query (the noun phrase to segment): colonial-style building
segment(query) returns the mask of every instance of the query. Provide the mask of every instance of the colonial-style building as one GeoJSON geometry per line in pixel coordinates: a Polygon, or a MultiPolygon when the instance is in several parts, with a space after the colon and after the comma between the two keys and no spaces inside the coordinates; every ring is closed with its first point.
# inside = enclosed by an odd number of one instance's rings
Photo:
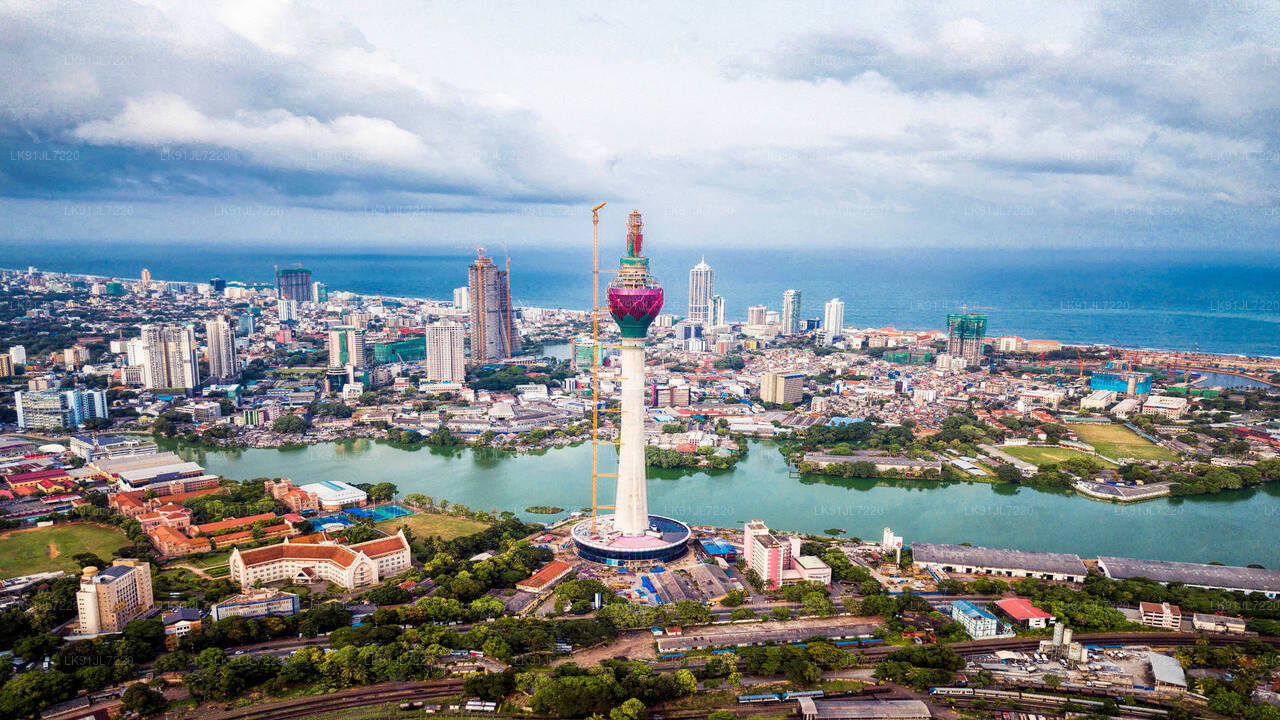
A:
{"type": "Polygon", "coordinates": [[[233,549],[230,559],[230,579],[247,589],[260,581],[264,584],[281,581],[302,582],[325,580],[349,589],[369,585],[409,569],[411,565],[410,545],[402,532],[396,535],[347,546],[328,543],[313,544],[285,541],[280,544],[245,550],[233,549]]]}

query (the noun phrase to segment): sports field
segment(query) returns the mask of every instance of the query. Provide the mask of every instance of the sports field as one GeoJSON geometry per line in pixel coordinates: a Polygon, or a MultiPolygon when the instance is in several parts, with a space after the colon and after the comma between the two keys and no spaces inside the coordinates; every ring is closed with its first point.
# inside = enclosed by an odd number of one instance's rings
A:
{"type": "Polygon", "coordinates": [[[1176,454],[1137,435],[1123,425],[1111,424],[1073,424],[1068,426],[1082,441],[1092,446],[1101,454],[1113,458],[1130,458],[1173,461],[1178,459],[1176,454]]]}
{"type": "Polygon", "coordinates": [[[1004,446],[999,449],[1013,456],[1040,466],[1060,463],[1069,459],[1082,457],[1092,459],[1104,466],[1114,467],[1114,464],[1075,449],[1054,446],[1046,447],[1024,446],[1004,446]]]}
{"type": "Polygon", "coordinates": [[[130,543],[122,531],[113,527],[89,524],[68,524],[43,528],[0,531],[0,576],[9,577],[54,570],[76,573],[81,569],[71,556],[84,552],[91,552],[107,562],[111,561],[115,550],[130,543]]]}
{"type": "Polygon", "coordinates": [[[439,536],[446,540],[475,533],[487,528],[489,524],[471,519],[434,513],[419,513],[410,516],[395,518],[376,523],[376,527],[388,533],[394,533],[402,525],[408,525],[415,537],[422,538],[433,536],[439,536]]]}

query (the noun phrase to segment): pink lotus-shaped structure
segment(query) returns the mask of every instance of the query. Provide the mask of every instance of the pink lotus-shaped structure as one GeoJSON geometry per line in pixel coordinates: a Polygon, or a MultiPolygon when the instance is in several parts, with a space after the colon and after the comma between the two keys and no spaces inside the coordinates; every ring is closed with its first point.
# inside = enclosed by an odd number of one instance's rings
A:
{"type": "Polygon", "coordinates": [[[609,287],[607,291],[607,299],[610,312],[617,323],[624,338],[644,338],[651,324],[661,310],[664,300],[663,290],[659,287],[609,287]]]}

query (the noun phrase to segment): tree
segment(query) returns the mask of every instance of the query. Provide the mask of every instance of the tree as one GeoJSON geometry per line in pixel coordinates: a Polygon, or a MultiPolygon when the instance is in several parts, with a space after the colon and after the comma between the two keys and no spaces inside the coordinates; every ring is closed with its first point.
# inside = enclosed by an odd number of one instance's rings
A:
{"type": "Polygon", "coordinates": [[[122,706],[124,710],[135,712],[143,716],[153,715],[165,709],[168,703],[163,694],[152,689],[143,683],[135,683],[127,687],[122,696],[122,706]]]}
{"type": "Polygon", "coordinates": [[[996,479],[1002,483],[1017,483],[1021,482],[1022,478],[1021,472],[1009,464],[1003,464],[995,468],[996,479]]]}
{"type": "Polygon", "coordinates": [[[609,716],[610,720],[643,720],[646,716],[647,710],[644,704],[639,700],[633,697],[626,700],[620,705],[610,710],[609,716]]]}
{"type": "Polygon", "coordinates": [[[308,423],[301,415],[289,414],[276,419],[272,424],[271,428],[273,432],[285,434],[300,434],[305,432],[308,427],[308,423]]]}

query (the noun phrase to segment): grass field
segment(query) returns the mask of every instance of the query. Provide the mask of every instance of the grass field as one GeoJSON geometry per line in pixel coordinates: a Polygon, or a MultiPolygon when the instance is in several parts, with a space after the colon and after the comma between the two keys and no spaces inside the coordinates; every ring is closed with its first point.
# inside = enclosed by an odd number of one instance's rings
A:
{"type": "Polygon", "coordinates": [[[414,515],[382,521],[375,525],[380,529],[393,534],[402,525],[409,526],[415,537],[441,536],[445,540],[478,532],[488,527],[486,523],[467,518],[431,513],[420,513],[414,515]]]}
{"type": "Polygon", "coordinates": [[[1078,450],[1059,447],[1005,446],[999,449],[1013,456],[1032,463],[1038,466],[1060,463],[1069,459],[1079,457],[1090,458],[1107,467],[1115,467],[1114,464],[1105,461],[1078,450]]]}
{"type": "Polygon", "coordinates": [[[122,531],[113,527],[85,524],[73,524],[26,530],[0,531],[0,563],[3,567],[2,576],[9,577],[54,570],[62,570],[76,574],[81,569],[71,556],[84,552],[92,552],[107,562],[111,560],[115,550],[130,543],[122,531]]]}
{"type": "Polygon", "coordinates": [[[1101,454],[1113,458],[1129,458],[1177,461],[1177,455],[1172,452],[1141,437],[1122,425],[1110,424],[1070,424],[1070,428],[1082,441],[1091,445],[1101,454]]]}

